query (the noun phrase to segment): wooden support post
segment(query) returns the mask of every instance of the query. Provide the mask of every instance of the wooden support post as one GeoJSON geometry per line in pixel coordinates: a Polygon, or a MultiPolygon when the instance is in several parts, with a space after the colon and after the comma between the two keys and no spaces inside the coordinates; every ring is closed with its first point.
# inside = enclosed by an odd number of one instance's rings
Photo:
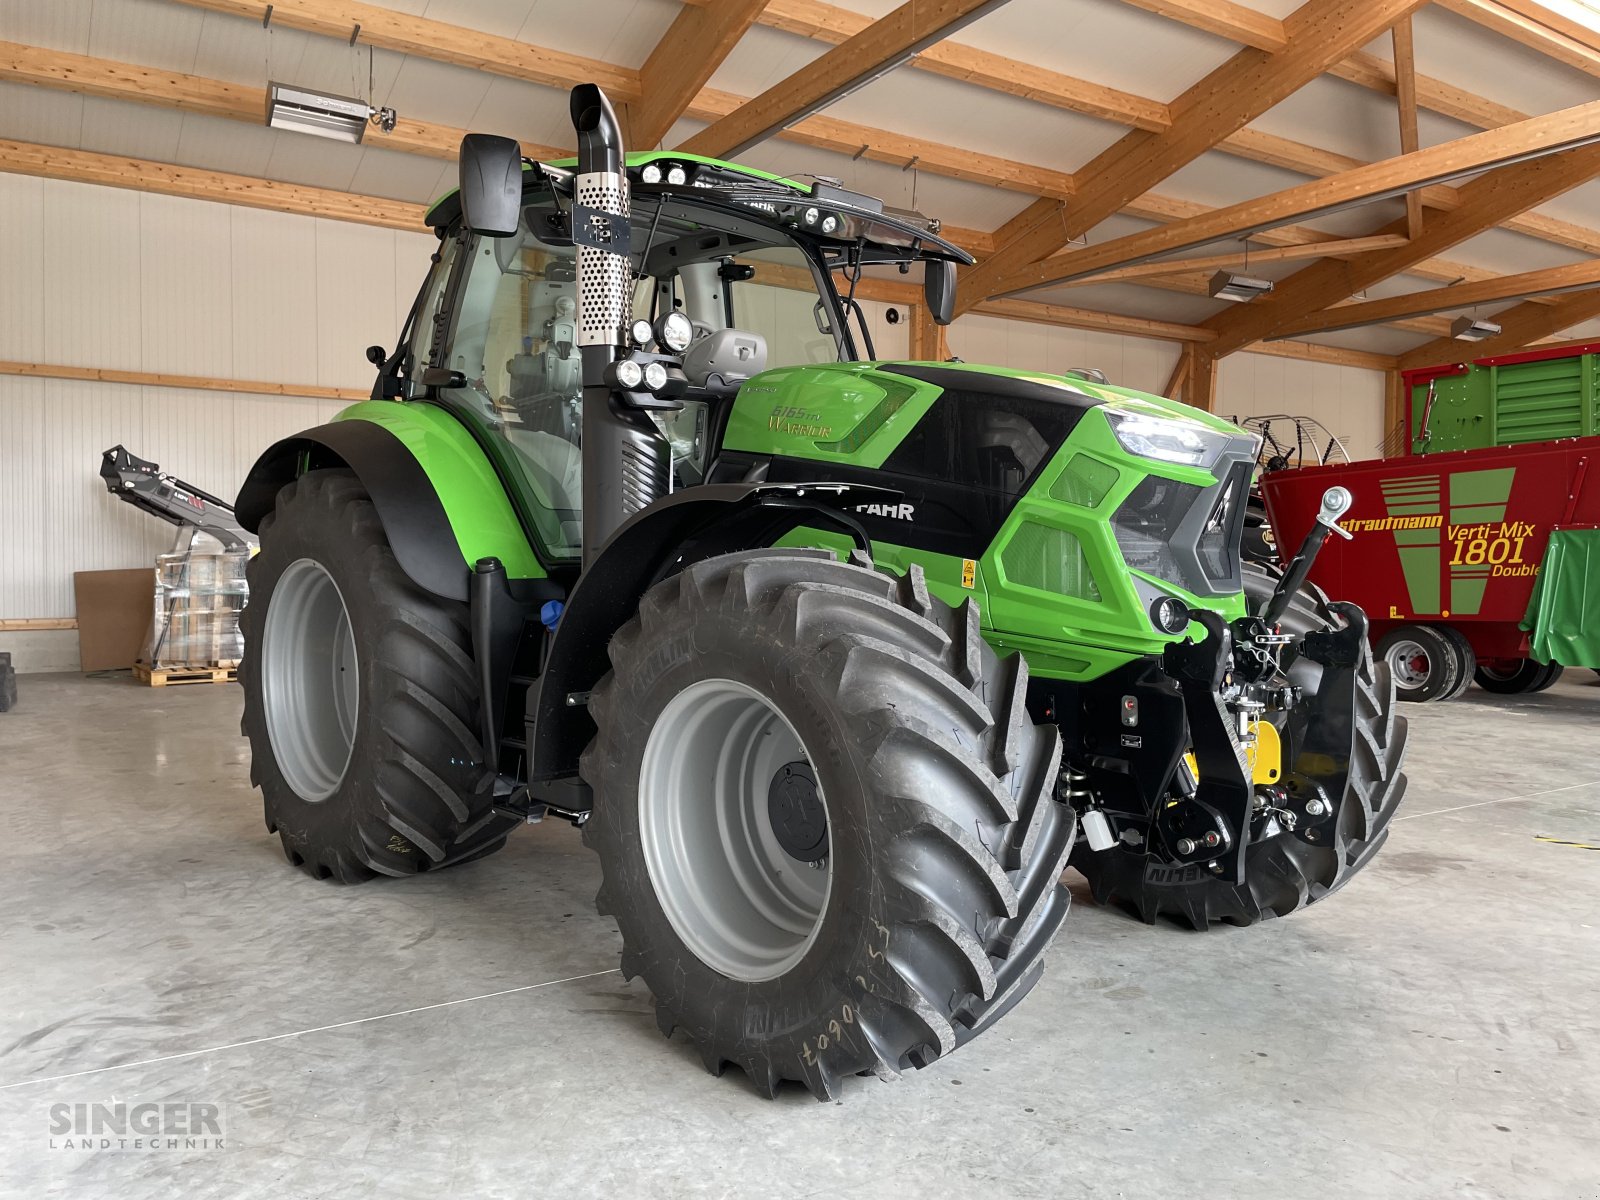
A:
{"type": "Polygon", "coordinates": [[[1197,343],[1186,348],[1186,355],[1191,359],[1185,385],[1185,402],[1206,412],[1215,412],[1216,396],[1216,368],[1217,360],[1197,343]]]}
{"type": "Polygon", "coordinates": [[[1191,365],[1191,357],[1187,345],[1180,352],[1178,360],[1161,394],[1170,399],[1179,399],[1187,381],[1191,365]]]}
{"type": "Polygon", "coordinates": [[[909,356],[912,361],[931,362],[944,362],[950,357],[945,328],[933,321],[927,304],[915,304],[910,307],[910,318],[911,322],[909,356]]]}
{"type": "MultiPolygon", "coordinates": [[[[1411,17],[1407,16],[1398,21],[1391,31],[1395,68],[1401,154],[1412,154],[1420,148],[1418,128],[1417,94],[1411,17]]],[[[1421,235],[1423,222],[1422,195],[1420,190],[1414,189],[1405,195],[1407,227],[1407,236],[1414,239],[1421,235]]]]}
{"type": "Polygon", "coordinates": [[[1407,419],[1407,411],[1404,378],[1401,371],[1397,368],[1385,372],[1385,394],[1383,427],[1384,433],[1382,445],[1384,457],[1391,457],[1404,453],[1407,433],[1404,427],[1407,419]]]}

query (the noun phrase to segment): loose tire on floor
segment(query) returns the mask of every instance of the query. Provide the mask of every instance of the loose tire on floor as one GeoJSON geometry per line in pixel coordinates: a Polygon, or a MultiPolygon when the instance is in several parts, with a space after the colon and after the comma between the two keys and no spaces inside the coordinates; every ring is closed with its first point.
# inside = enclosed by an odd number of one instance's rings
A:
{"type": "MultiPolygon", "coordinates": [[[[1219,880],[1201,865],[1172,866],[1133,847],[1118,846],[1096,853],[1080,840],[1071,864],[1087,878],[1097,904],[1118,904],[1151,925],[1162,915],[1201,931],[1218,922],[1242,926],[1293,913],[1337,891],[1371,860],[1387,837],[1389,823],[1403,797],[1407,780],[1401,770],[1407,738],[1407,722],[1395,714],[1395,694],[1387,668],[1364,644],[1356,681],[1356,721],[1349,778],[1328,845],[1312,845],[1285,831],[1249,845],[1246,851],[1246,882],[1240,886],[1219,880]]],[[[1282,631],[1297,634],[1340,626],[1344,622],[1319,588],[1308,584],[1294,597],[1281,623],[1282,631]]],[[[1251,611],[1258,612],[1277,584],[1277,571],[1244,564],[1244,588],[1251,611]]],[[[1314,704],[1320,673],[1312,663],[1302,672],[1290,657],[1284,663],[1295,682],[1307,691],[1307,702],[1314,704]]],[[[1284,730],[1284,762],[1293,763],[1295,740],[1293,730],[1284,730]]]]}
{"type": "Polygon", "coordinates": [[[247,566],[251,597],[240,619],[246,645],[238,674],[246,696],[241,729],[252,745],[251,781],[262,790],[267,829],[278,834],[288,861],[314,876],[351,884],[378,875],[403,876],[484,856],[499,848],[515,821],[494,815],[478,729],[479,692],[464,604],[441,599],[416,586],[397,564],[371,500],[353,472],[322,469],[285,486],[260,528],[262,549],[247,566]]]}
{"type": "Polygon", "coordinates": [[[1449,698],[1459,692],[1463,662],[1457,654],[1455,642],[1439,628],[1420,625],[1408,625],[1392,631],[1380,639],[1376,648],[1377,655],[1388,667],[1394,682],[1397,699],[1407,702],[1426,702],[1449,698]]]}
{"type": "Polygon", "coordinates": [[[1564,667],[1559,664],[1544,664],[1527,658],[1510,667],[1493,662],[1478,666],[1475,673],[1475,681],[1481,688],[1494,694],[1513,695],[1538,693],[1551,687],[1564,674],[1564,667]]]}
{"type": "MultiPolygon", "coordinates": [[[[615,917],[623,938],[622,971],[649,984],[663,1032],[685,1032],[713,1073],[734,1062],[770,1097],[783,1079],[802,1082],[820,1099],[834,1096],[843,1076],[923,1067],[990,1025],[1032,987],[1071,897],[1059,883],[1075,834],[1074,813],[1054,798],[1062,745],[1054,726],[1035,726],[1025,710],[1027,671],[1021,657],[998,658],[980,636],[976,605],[953,609],[929,596],[919,568],[901,579],[815,551],[762,549],[707,560],[654,587],[609,646],[613,669],[594,690],[589,707],[599,730],[580,766],[597,799],[583,837],[602,862],[599,910],[615,917]],[[776,787],[810,772],[826,824],[825,886],[806,863],[772,853],[776,787]],[[703,803],[730,804],[715,828],[672,799],[704,776],[703,803]],[[744,792],[727,780],[750,779],[744,792]]],[[[801,841],[821,836],[813,821],[801,841]]]]}

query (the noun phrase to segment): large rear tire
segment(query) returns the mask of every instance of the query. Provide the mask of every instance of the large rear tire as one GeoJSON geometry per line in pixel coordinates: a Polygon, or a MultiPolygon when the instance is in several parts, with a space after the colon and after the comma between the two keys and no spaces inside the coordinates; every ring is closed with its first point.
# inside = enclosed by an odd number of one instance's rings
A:
{"type": "MultiPolygon", "coordinates": [[[[1245,884],[1237,885],[1220,880],[1200,865],[1174,866],[1135,847],[1120,845],[1095,853],[1081,840],[1071,862],[1087,879],[1097,904],[1117,903],[1150,924],[1164,915],[1198,930],[1218,922],[1243,926],[1300,910],[1340,889],[1373,858],[1388,835],[1388,826],[1405,792],[1405,777],[1401,770],[1407,737],[1406,721],[1394,713],[1395,695],[1388,671],[1364,643],[1356,677],[1355,716],[1348,781],[1329,840],[1316,846],[1284,831],[1247,846],[1245,884]]],[[[1344,623],[1318,588],[1308,584],[1294,597],[1281,625],[1284,632],[1298,634],[1341,627],[1344,623]]],[[[1258,612],[1276,585],[1279,573],[1248,563],[1244,564],[1244,588],[1251,611],[1258,612]]],[[[1315,712],[1321,671],[1296,672],[1292,658],[1284,661],[1315,712]]],[[[1285,764],[1293,762],[1294,741],[1286,735],[1284,747],[1285,764]]]]}
{"type": "Polygon", "coordinates": [[[247,567],[251,595],[240,621],[246,645],[238,673],[246,695],[241,728],[252,748],[251,780],[262,789],[267,830],[278,834],[287,860],[314,876],[352,884],[378,875],[403,876],[484,856],[500,847],[516,820],[495,815],[478,730],[479,686],[471,655],[466,606],[421,590],[398,566],[371,500],[353,472],[321,469],[283,487],[260,529],[262,548],[247,567]]]}
{"type": "Polygon", "coordinates": [[[707,560],[654,587],[609,646],[613,668],[593,692],[589,707],[599,730],[580,767],[597,800],[584,839],[600,856],[603,880],[597,902],[622,931],[622,971],[649,984],[663,1032],[684,1031],[714,1074],[734,1062],[770,1097],[783,1079],[802,1082],[820,1099],[833,1097],[843,1076],[922,1068],[993,1023],[1032,987],[1071,897],[1059,883],[1076,832],[1073,812],[1055,798],[1061,746],[1054,726],[1035,726],[1025,710],[1027,670],[1020,656],[1000,660],[981,638],[975,604],[955,610],[929,596],[919,569],[900,579],[816,551],[760,549],[707,560]]]}

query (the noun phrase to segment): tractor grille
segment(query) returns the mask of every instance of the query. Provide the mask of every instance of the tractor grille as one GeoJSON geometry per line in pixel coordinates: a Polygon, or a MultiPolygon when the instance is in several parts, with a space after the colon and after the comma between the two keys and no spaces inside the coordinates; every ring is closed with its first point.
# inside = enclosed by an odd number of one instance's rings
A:
{"type": "Polygon", "coordinates": [[[1001,552],[1001,565],[1009,581],[1058,595],[1063,595],[1099,602],[1101,596],[1079,539],[1069,531],[1032,522],[1022,522],[1001,552]]]}
{"type": "Polygon", "coordinates": [[[1251,464],[1243,459],[1219,465],[1223,481],[1206,488],[1152,475],[1139,484],[1114,514],[1112,522],[1116,540],[1129,567],[1177,585],[1198,596],[1232,595],[1242,587],[1239,546],[1251,475],[1251,464]]]}

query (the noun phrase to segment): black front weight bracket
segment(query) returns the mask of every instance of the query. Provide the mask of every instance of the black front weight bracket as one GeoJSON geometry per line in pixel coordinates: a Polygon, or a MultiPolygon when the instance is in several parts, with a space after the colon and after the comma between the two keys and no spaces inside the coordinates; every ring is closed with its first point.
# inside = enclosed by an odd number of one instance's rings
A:
{"type": "Polygon", "coordinates": [[[1314,631],[1304,637],[1300,655],[1323,668],[1318,686],[1307,694],[1304,733],[1294,760],[1287,771],[1288,805],[1299,817],[1293,835],[1310,844],[1332,849],[1334,840],[1328,831],[1338,826],[1339,807],[1345,796],[1357,738],[1369,735],[1358,727],[1356,708],[1358,674],[1368,635],[1368,621],[1362,610],[1353,604],[1335,603],[1330,607],[1347,622],[1343,629],[1314,631]]]}
{"type": "Polygon", "coordinates": [[[1173,862],[1204,865],[1227,883],[1242,884],[1245,879],[1245,854],[1252,808],[1253,788],[1244,751],[1234,731],[1234,721],[1221,696],[1231,660],[1232,633],[1217,613],[1198,609],[1191,618],[1205,628],[1207,636],[1202,641],[1170,643],[1163,656],[1163,668],[1180,686],[1199,775],[1198,789],[1192,798],[1162,801],[1156,812],[1155,828],[1173,862]]]}

